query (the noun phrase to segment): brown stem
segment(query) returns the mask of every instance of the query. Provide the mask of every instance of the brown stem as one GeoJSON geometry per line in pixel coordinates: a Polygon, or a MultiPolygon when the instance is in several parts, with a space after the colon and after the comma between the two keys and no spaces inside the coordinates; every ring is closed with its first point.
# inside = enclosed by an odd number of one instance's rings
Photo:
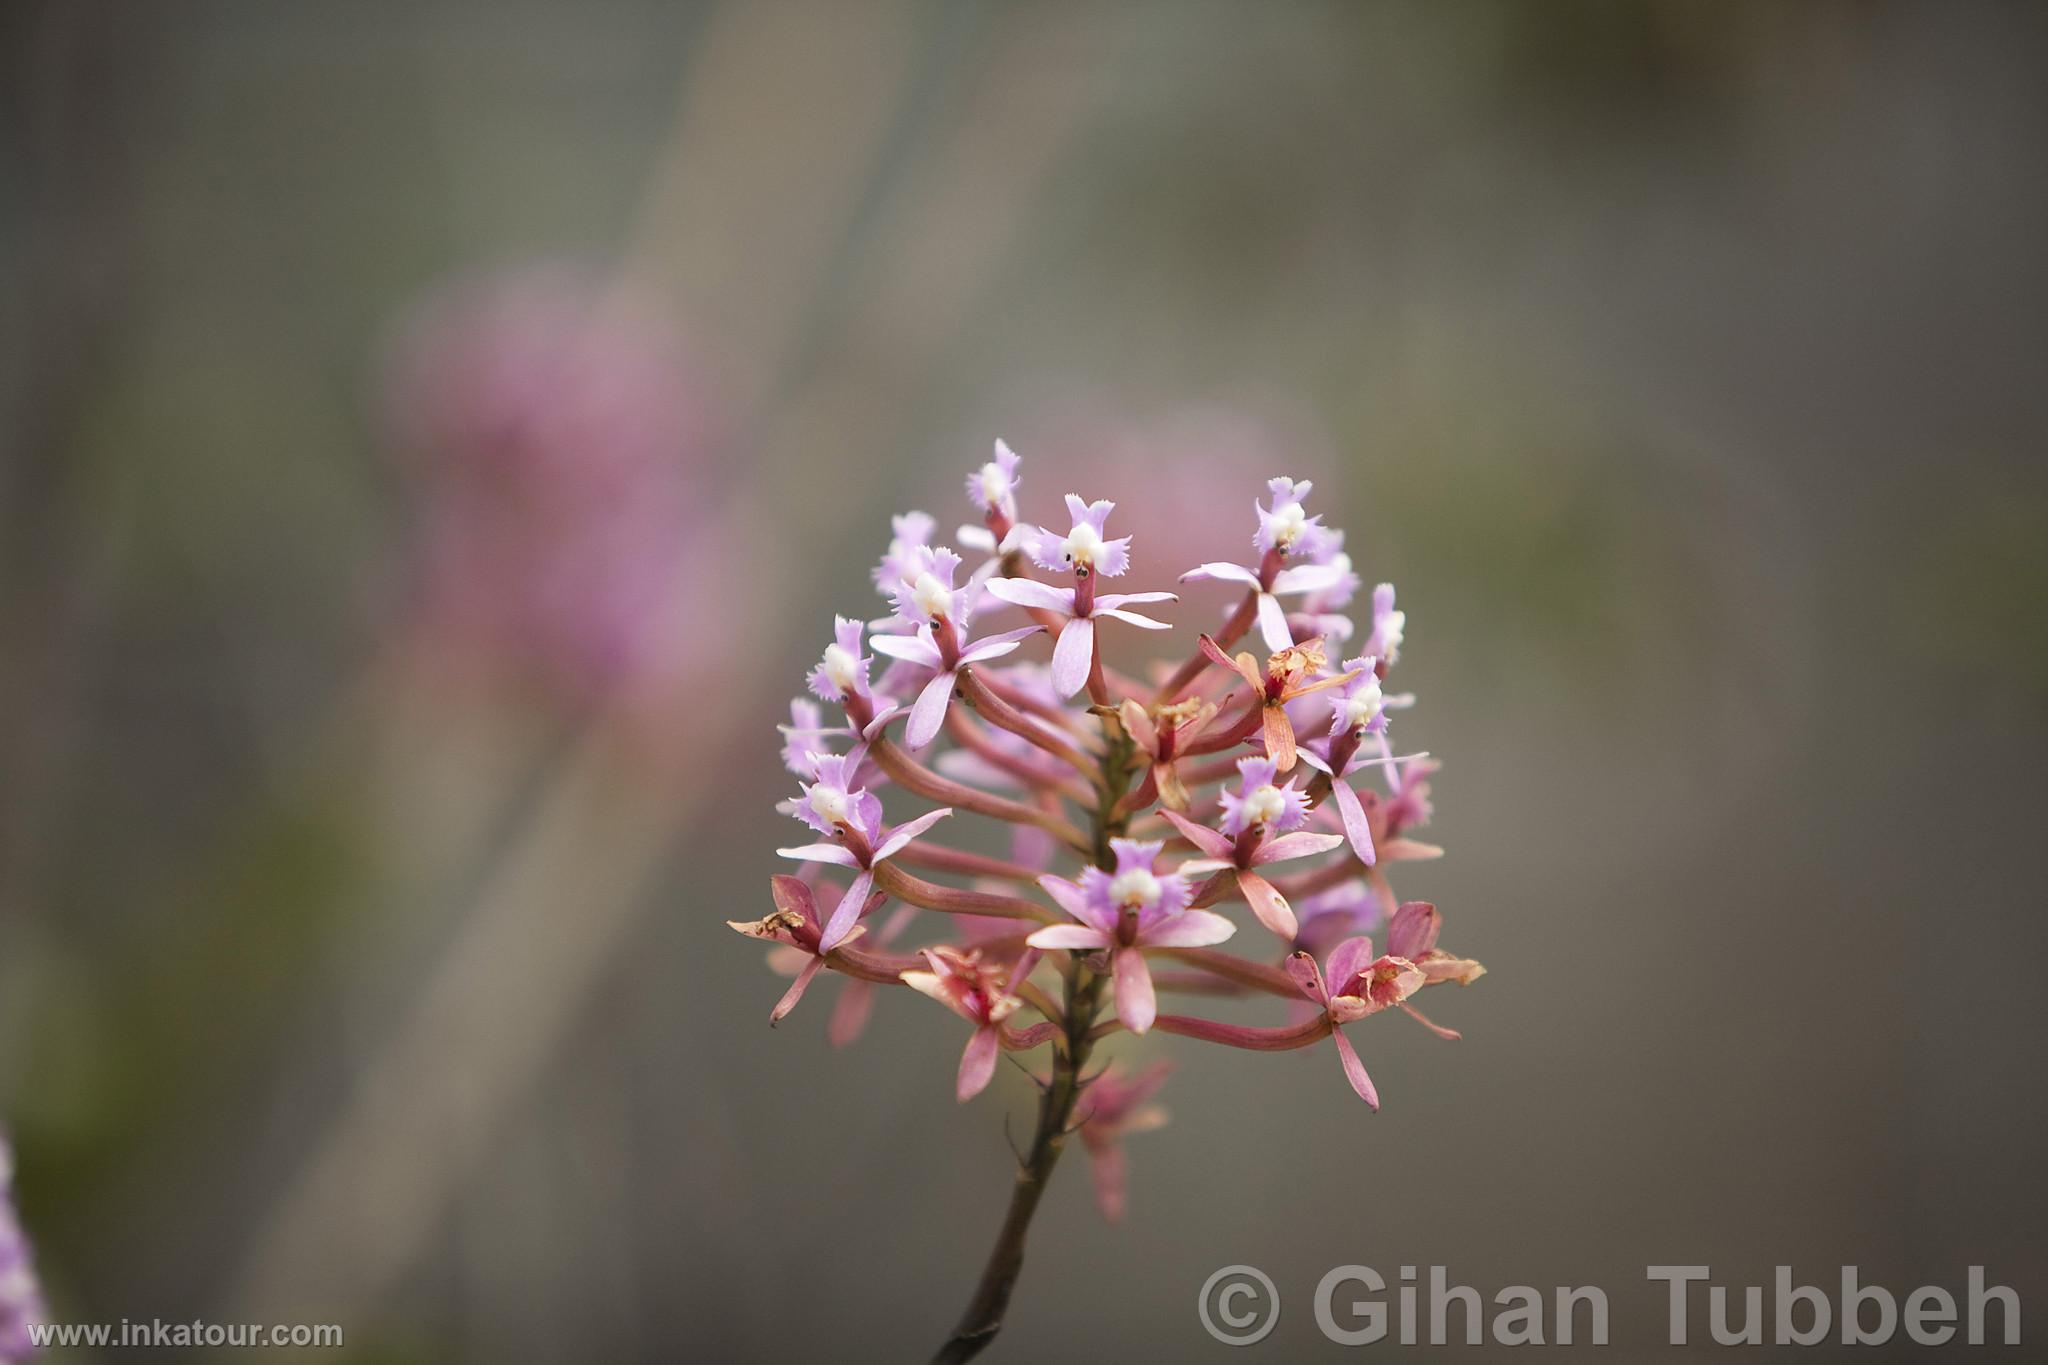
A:
{"type": "Polygon", "coordinates": [[[1090,783],[1100,783],[1102,775],[1099,766],[1070,742],[1029,721],[1005,700],[994,692],[972,667],[964,667],[957,674],[964,696],[989,722],[1022,738],[1072,766],[1090,783]]]}
{"type": "Polygon", "coordinates": [[[1076,961],[1068,976],[1065,1045],[1054,1054],[1052,1075],[1043,1092],[1033,1142],[1018,1169],[1008,1210],[972,1298],[951,1334],[932,1357],[933,1365],[958,1365],[974,1358],[993,1341],[1001,1328],[1005,1312],[1022,1270],[1026,1239],[1031,1222],[1065,1144],[1092,1044],[1089,1034],[1101,1002],[1103,979],[1076,961]]]}
{"type": "Polygon", "coordinates": [[[913,905],[941,912],[1022,919],[1050,922],[1058,918],[1049,908],[1015,897],[944,886],[924,881],[902,870],[891,860],[876,865],[873,870],[875,886],[913,905]]]}

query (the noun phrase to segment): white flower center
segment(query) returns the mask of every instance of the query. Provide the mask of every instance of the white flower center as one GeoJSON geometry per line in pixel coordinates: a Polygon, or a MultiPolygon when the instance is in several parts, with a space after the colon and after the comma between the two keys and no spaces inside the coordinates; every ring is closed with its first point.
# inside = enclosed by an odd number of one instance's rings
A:
{"type": "Polygon", "coordinates": [[[984,501],[991,506],[1001,508],[1008,491],[1008,482],[999,466],[992,461],[982,467],[980,478],[984,501]]]}
{"type": "Polygon", "coordinates": [[[1139,909],[1156,903],[1161,893],[1161,886],[1154,874],[1141,868],[1119,873],[1113,880],[1110,887],[1110,896],[1113,903],[1122,908],[1139,909]]]}
{"type": "Polygon", "coordinates": [[[1356,730],[1370,722],[1382,709],[1382,690],[1376,681],[1367,681],[1346,700],[1345,730],[1356,730]]]}
{"type": "Polygon", "coordinates": [[[812,786],[808,794],[809,805],[814,813],[828,825],[850,823],[850,802],[847,793],[820,783],[812,786]]]}
{"type": "Polygon", "coordinates": [[[1306,529],[1307,519],[1304,509],[1298,501],[1291,501],[1273,510],[1274,529],[1273,536],[1275,545],[1283,550],[1291,548],[1306,529]]]}
{"type": "Polygon", "coordinates": [[[1246,819],[1254,823],[1269,823],[1279,818],[1287,808],[1286,799],[1280,788],[1273,784],[1269,783],[1258,788],[1245,799],[1243,808],[1246,819]]]}
{"type": "Polygon", "coordinates": [[[1063,552],[1066,560],[1076,568],[1093,569],[1105,543],[1100,534],[1087,522],[1073,527],[1063,544],[1063,552]]]}
{"type": "Polygon", "coordinates": [[[823,665],[827,677],[842,693],[850,693],[854,691],[859,668],[857,656],[835,643],[827,647],[824,654],[823,665]]]}
{"type": "Polygon", "coordinates": [[[926,571],[918,575],[912,586],[912,597],[918,609],[926,615],[934,618],[945,615],[950,610],[952,594],[933,573],[926,571]]]}

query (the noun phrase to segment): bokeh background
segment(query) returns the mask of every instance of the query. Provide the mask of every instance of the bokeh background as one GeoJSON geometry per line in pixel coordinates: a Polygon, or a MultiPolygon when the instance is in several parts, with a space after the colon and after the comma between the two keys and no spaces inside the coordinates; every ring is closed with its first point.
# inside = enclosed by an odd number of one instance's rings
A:
{"type": "Polygon", "coordinates": [[[816,1005],[766,1027],[780,984],[722,922],[761,913],[787,786],[772,726],[904,508],[960,518],[959,478],[1000,434],[1025,454],[1028,495],[1078,490],[1156,506],[1135,548],[1148,580],[1240,548],[1264,477],[1312,472],[1369,579],[1394,578],[1410,615],[1405,736],[1444,757],[1434,832],[1451,856],[1400,877],[1493,972],[1435,1010],[1466,1042],[1385,1026],[1361,1038],[1387,1106],[1366,1114],[1327,1053],[1244,1055],[1171,1040],[1170,1127],[1132,1140],[1132,1218],[1099,1222],[1077,1151],[1056,1180],[997,1359],[1211,1359],[1194,1292],[1223,1263],[1264,1266],[1290,1303],[1263,1359],[1327,1358],[1306,1303],[1325,1268],[1443,1264],[1474,1286],[1603,1284],[1628,1359],[1664,1355],[1658,1263],[1711,1263],[1725,1283],[1764,1283],[1781,1261],[1825,1285],[1844,1262],[1902,1290],[1983,1265],[2048,1315],[2042,828],[2048,819],[2048,10],[2017,5],[937,3],[15,4],[0,14],[0,1108],[19,1146],[19,1197],[57,1318],[340,1322],[355,1360],[921,1359],[958,1313],[1008,1191],[1003,1125],[1029,1103],[1014,1073],[970,1107],[950,1099],[958,1034],[923,1002],[883,999],[866,1038],[835,1053],[816,1005]]]}

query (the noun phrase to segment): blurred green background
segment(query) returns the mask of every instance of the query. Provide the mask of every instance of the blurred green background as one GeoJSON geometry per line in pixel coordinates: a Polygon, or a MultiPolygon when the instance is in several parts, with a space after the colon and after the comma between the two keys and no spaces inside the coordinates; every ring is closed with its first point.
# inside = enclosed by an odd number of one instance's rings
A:
{"type": "MultiPolygon", "coordinates": [[[[1783,1264],[1955,1287],[1971,1263],[2047,1305],[2041,827],[2048,753],[2048,10],[2009,5],[961,3],[142,5],[17,2],[0,11],[0,1092],[55,1318],[341,1322],[361,1360],[897,1359],[932,1346],[963,1300],[1008,1188],[1001,1115],[1026,1104],[1014,1074],[975,1106],[951,1103],[955,1030],[893,998],[854,1048],[831,1051],[816,1007],[765,1028],[778,983],[722,922],[761,914],[788,788],[773,730],[838,612],[871,612],[866,570],[906,507],[964,520],[958,481],[1000,435],[1024,454],[1027,499],[1066,490],[1212,511],[1139,528],[1138,586],[1240,549],[1264,478],[1313,472],[1367,579],[1393,578],[1409,613],[1404,733],[1445,759],[1433,832],[1451,856],[1395,882],[1440,904],[1490,977],[1455,1001],[1464,1044],[1374,1034],[1383,1114],[1359,1110],[1326,1055],[1248,1056],[1172,1041],[1171,1127],[1132,1142],[1132,1219],[1104,1228],[1076,1160],[1054,1185],[1000,1352],[1008,1358],[1208,1358],[1193,1293],[1217,1265],[1262,1265],[1297,1302],[1332,1264],[1444,1264],[1469,1284],[1607,1285],[1618,1345],[1655,1359],[1663,1301],[1644,1264],[1700,1262],[1742,1285],[1783,1264]],[[480,491],[462,444],[518,443],[561,419],[571,464],[480,491]],[[587,442],[622,451],[616,479],[580,464],[587,442]],[[609,330],[558,342],[579,306],[609,330]]],[[[1335,1357],[1298,1308],[1264,1348],[1275,1359],[1335,1357]]]]}

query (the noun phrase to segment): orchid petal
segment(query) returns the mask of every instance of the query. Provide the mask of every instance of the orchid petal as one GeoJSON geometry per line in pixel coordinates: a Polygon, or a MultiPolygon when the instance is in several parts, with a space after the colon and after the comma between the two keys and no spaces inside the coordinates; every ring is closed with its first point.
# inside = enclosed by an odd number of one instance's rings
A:
{"type": "Polygon", "coordinates": [[[1157,630],[1168,630],[1173,627],[1169,624],[1141,614],[1114,608],[1106,609],[1098,608],[1097,616],[1107,616],[1144,629],[1157,630]]]}
{"type": "Polygon", "coordinates": [[[1090,922],[1084,894],[1079,886],[1068,880],[1048,874],[1038,878],[1038,884],[1058,906],[1079,921],[1090,922]]]}
{"type": "Polygon", "coordinates": [[[934,642],[928,638],[928,627],[917,635],[899,635],[877,634],[870,637],[870,647],[879,653],[924,667],[939,668],[942,664],[942,657],[934,642]]]}
{"type": "Polygon", "coordinates": [[[1025,940],[1029,946],[1042,949],[1063,949],[1071,951],[1090,951],[1110,947],[1112,942],[1111,937],[1100,930],[1086,924],[1051,925],[1033,933],[1025,940]]]}
{"type": "Polygon", "coordinates": [[[1332,833],[1296,832],[1263,842],[1253,854],[1252,863],[1260,866],[1324,853],[1341,846],[1345,841],[1344,836],[1332,833]]]}
{"type": "Polygon", "coordinates": [[[894,828],[873,855],[873,862],[880,862],[899,852],[911,842],[942,819],[953,814],[951,806],[928,812],[894,828]]]}
{"type": "Polygon", "coordinates": [[[825,965],[823,957],[814,957],[807,962],[791,985],[772,1009],[770,1017],[771,1026],[777,1024],[791,1012],[799,1002],[818,973],[825,965]]]}
{"type": "Polygon", "coordinates": [[[1201,651],[1210,661],[1236,673],[1246,681],[1256,694],[1263,693],[1264,676],[1250,655],[1242,653],[1234,657],[1226,653],[1211,637],[1205,633],[1198,637],[1198,644],[1201,651]]]}
{"type": "Polygon", "coordinates": [[[1228,861],[1233,857],[1233,843],[1218,831],[1200,825],[1173,811],[1162,810],[1161,813],[1178,832],[1192,843],[1203,853],[1211,857],[1228,861]]]}
{"type": "Polygon", "coordinates": [[[1119,718],[1125,729],[1142,750],[1149,754],[1157,752],[1158,744],[1157,730],[1149,713],[1143,705],[1132,699],[1126,699],[1119,708],[1119,718]]]}
{"type": "Polygon", "coordinates": [[[854,854],[842,845],[834,843],[817,843],[794,848],[777,848],[776,855],[801,861],[830,863],[843,866],[856,867],[860,865],[854,854]]]}
{"type": "Polygon", "coordinates": [[[1126,1206],[1127,1164],[1121,1143],[1112,1141],[1090,1144],[1091,1175],[1097,1205],[1105,1220],[1114,1224],[1123,1220],[1126,1206]]]}
{"type": "Polygon", "coordinates": [[[1283,706],[1268,704],[1263,709],[1263,736],[1268,756],[1273,759],[1277,772],[1286,773],[1294,767],[1297,757],[1297,747],[1292,724],[1283,706]]]}
{"type": "Polygon", "coordinates": [[[1283,940],[1291,942],[1298,936],[1298,922],[1285,897],[1267,880],[1255,872],[1239,870],[1238,883],[1254,913],[1261,923],[1283,940]]]}
{"type": "Polygon", "coordinates": [[[1286,622],[1284,609],[1271,593],[1262,591],[1258,597],[1257,616],[1262,636],[1269,650],[1276,653],[1291,648],[1294,642],[1286,622]]]}
{"type": "Polygon", "coordinates": [[[1402,903],[1388,925],[1388,950],[1390,954],[1418,962],[1435,947],[1441,930],[1442,916],[1432,903],[1420,901],[1402,903]]]}
{"type": "Polygon", "coordinates": [[[1208,562],[1182,574],[1179,581],[1211,580],[1243,583],[1255,587],[1259,584],[1259,576],[1250,569],[1233,563],[1221,562],[1208,562]]]}
{"type": "Polygon", "coordinates": [[[1335,586],[1343,580],[1346,571],[1338,564],[1302,564],[1285,569],[1276,575],[1271,590],[1273,594],[1290,594],[1322,590],[1335,586]]]}
{"type": "Polygon", "coordinates": [[[1086,683],[1093,663],[1094,651],[1094,622],[1086,618],[1072,618],[1063,627],[1056,642],[1052,659],[1051,674],[1055,691],[1062,697],[1071,697],[1080,691],[1086,683]]]}
{"type": "Polygon", "coordinates": [[[1328,978],[1332,990],[1342,991],[1358,973],[1374,961],[1373,943],[1370,937],[1360,935],[1345,940],[1330,951],[1328,978]]]}
{"type": "Polygon", "coordinates": [[[1306,951],[1298,951],[1289,955],[1282,965],[1283,969],[1295,982],[1309,999],[1321,1006],[1327,1006],[1328,996],[1322,975],[1312,955],[1306,951]]]}
{"type": "Polygon", "coordinates": [[[1144,592],[1100,595],[1095,599],[1098,612],[1121,608],[1131,604],[1143,604],[1178,601],[1178,594],[1160,591],[1144,592]]]}
{"type": "Polygon", "coordinates": [[[1345,831],[1354,852],[1365,865],[1372,866],[1376,861],[1376,853],[1373,845],[1369,820],[1356,792],[1345,782],[1337,780],[1332,783],[1331,793],[1343,822],[1345,831]]]}
{"type": "Polygon", "coordinates": [[[830,952],[846,939],[858,921],[873,885],[873,873],[863,870],[856,878],[833,912],[821,935],[819,950],[820,956],[830,952]]]}
{"type": "Polygon", "coordinates": [[[1044,627],[1037,625],[1026,627],[986,637],[971,644],[962,652],[961,659],[963,663],[976,663],[1011,653],[1022,640],[1041,631],[1044,627]]]}
{"type": "Polygon", "coordinates": [[[1074,593],[1072,588],[1062,589],[1035,579],[1009,577],[990,579],[985,586],[990,595],[1009,603],[1031,609],[1047,610],[1066,616],[1074,615],[1074,593]]]}
{"type": "Polygon", "coordinates": [[[1156,997],[1150,971],[1142,954],[1131,948],[1123,948],[1113,953],[1114,994],[1118,1017],[1127,1029],[1135,1035],[1141,1035],[1150,1029],[1156,1016],[1156,997]]]}
{"type": "Polygon", "coordinates": [[[1333,1031],[1333,1037],[1347,1079],[1356,1093],[1376,1112],[1381,1105],[1376,1090],[1361,1060],[1341,1030],[1333,1031]]]}
{"type": "Polygon", "coordinates": [[[821,928],[821,921],[816,909],[814,896],[810,886],[797,877],[786,874],[774,874],[771,878],[771,895],[773,902],[778,909],[798,917],[815,930],[821,928]]]}
{"type": "Polygon", "coordinates": [[[956,1096],[961,1103],[971,1099],[988,1085],[993,1076],[1000,1049],[998,1030],[990,1025],[976,1028],[966,1045],[962,1055],[956,1082],[956,1096]]]}
{"type": "Polygon", "coordinates": [[[1167,919],[1145,931],[1140,940],[1144,947],[1181,948],[1211,946],[1229,939],[1235,933],[1237,925],[1222,915],[1206,911],[1190,910],[1167,919]]]}
{"type": "Polygon", "coordinates": [[[905,733],[905,743],[913,750],[922,750],[935,739],[942,724],[956,683],[956,675],[951,672],[941,672],[929,681],[920,692],[911,709],[905,733]]]}
{"type": "Polygon", "coordinates": [[[849,977],[841,989],[828,1023],[827,1036],[833,1049],[842,1049],[852,1044],[864,1031],[870,1016],[875,993],[871,982],[849,977]]]}

